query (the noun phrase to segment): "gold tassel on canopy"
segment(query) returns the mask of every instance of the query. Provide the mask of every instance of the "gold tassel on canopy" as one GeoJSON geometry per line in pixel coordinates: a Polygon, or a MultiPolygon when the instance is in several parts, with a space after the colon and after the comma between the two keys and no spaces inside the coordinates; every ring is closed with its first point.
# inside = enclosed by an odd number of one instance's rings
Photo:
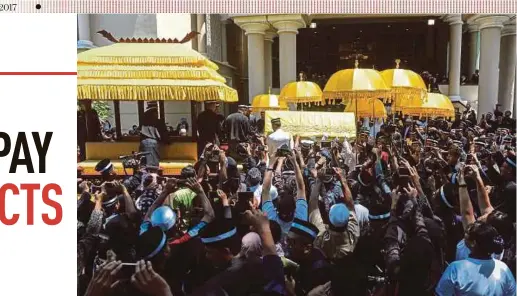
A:
{"type": "Polygon", "coordinates": [[[376,70],[359,68],[359,63],[357,59],[355,61],[355,69],[350,69],[340,70],[332,75],[327,82],[323,91],[323,99],[330,101],[331,104],[335,104],[335,101],[340,99],[346,101],[357,99],[357,100],[374,98],[381,99],[387,99],[390,95],[389,89],[380,75],[376,70]]]}
{"type": "Polygon", "coordinates": [[[169,39],[123,39],[117,40],[110,34],[105,31],[97,32],[115,43],[111,45],[92,49],[78,54],[78,72],[77,83],[78,99],[105,100],[140,100],[153,101],[158,100],[201,101],[214,100],[226,102],[238,102],[237,91],[225,84],[226,80],[217,72],[218,66],[202,55],[183,44],[196,36],[197,32],[191,32],[180,41],[169,39]]]}
{"type": "Polygon", "coordinates": [[[421,76],[414,72],[413,71],[399,68],[400,63],[400,59],[395,59],[396,69],[388,69],[380,72],[381,75],[387,86],[391,88],[392,111],[395,112],[400,111],[402,106],[407,105],[410,100],[420,97],[422,101],[427,97],[427,92],[425,84],[421,76]]]}

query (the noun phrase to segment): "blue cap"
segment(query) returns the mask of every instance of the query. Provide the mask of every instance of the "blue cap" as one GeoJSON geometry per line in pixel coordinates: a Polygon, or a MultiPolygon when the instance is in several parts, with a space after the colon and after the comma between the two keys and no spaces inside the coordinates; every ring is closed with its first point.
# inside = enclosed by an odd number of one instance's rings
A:
{"type": "Polygon", "coordinates": [[[177,217],[175,212],[168,206],[161,206],[154,211],[151,216],[151,222],[153,226],[157,226],[159,227],[165,232],[172,228],[175,224],[177,217]]]}
{"type": "Polygon", "coordinates": [[[340,228],[346,226],[348,222],[350,213],[348,208],[344,204],[340,203],[334,205],[330,208],[329,215],[329,219],[332,226],[340,228]]]}

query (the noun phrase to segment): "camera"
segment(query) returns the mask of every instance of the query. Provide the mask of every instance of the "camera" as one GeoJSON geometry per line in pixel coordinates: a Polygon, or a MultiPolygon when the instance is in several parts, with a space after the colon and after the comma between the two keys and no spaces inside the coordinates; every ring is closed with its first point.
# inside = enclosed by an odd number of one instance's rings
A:
{"type": "Polygon", "coordinates": [[[476,157],[479,159],[485,159],[491,156],[491,152],[488,150],[484,149],[478,152],[476,152],[476,157]]]}
{"type": "Polygon", "coordinates": [[[331,146],[332,146],[330,141],[321,141],[320,143],[320,147],[323,148],[331,148],[331,146]]]}
{"type": "Polygon", "coordinates": [[[265,151],[265,146],[263,145],[257,145],[257,151],[261,152],[265,151]]]}
{"type": "Polygon", "coordinates": [[[410,182],[410,173],[408,168],[404,167],[400,167],[394,181],[395,181],[396,186],[398,186],[401,191],[402,189],[403,188],[408,188],[408,186],[410,182]]]}
{"type": "Polygon", "coordinates": [[[285,144],[283,145],[277,149],[276,154],[277,157],[285,157],[289,156],[292,152],[290,148],[285,144]]]}

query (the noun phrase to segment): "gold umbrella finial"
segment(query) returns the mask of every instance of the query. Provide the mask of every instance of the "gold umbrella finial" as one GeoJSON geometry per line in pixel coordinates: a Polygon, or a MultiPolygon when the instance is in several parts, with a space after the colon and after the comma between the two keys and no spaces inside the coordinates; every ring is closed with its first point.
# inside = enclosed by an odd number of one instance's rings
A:
{"type": "Polygon", "coordinates": [[[395,61],[396,65],[396,69],[399,69],[399,67],[401,60],[400,59],[396,59],[395,61]]]}
{"type": "Polygon", "coordinates": [[[431,92],[431,84],[429,84],[428,88],[428,92],[431,92]]]}
{"type": "Polygon", "coordinates": [[[357,68],[359,67],[359,61],[356,57],[355,62],[354,64],[356,69],[357,68]]]}
{"type": "Polygon", "coordinates": [[[268,88],[268,94],[271,94],[271,91],[272,89],[270,85],[268,88]]]}
{"type": "Polygon", "coordinates": [[[305,73],[301,72],[299,74],[299,81],[304,81],[305,79],[304,78],[304,74],[305,73]]]}

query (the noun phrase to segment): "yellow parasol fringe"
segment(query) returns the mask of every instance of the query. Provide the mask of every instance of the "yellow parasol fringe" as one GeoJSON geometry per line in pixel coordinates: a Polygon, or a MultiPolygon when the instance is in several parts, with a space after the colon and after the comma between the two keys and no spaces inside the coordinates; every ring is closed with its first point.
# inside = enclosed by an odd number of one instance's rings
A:
{"type": "Polygon", "coordinates": [[[321,99],[321,96],[317,96],[299,97],[289,97],[283,96],[282,95],[281,100],[286,102],[287,103],[320,103],[321,99]]]}
{"type": "Polygon", "coordinates": [[[96,55],[86,56],[82,55],[77,62],[78,66],[87,64],[94,65],[154,65],[152,66],[161,65],[190,66],[196,66],[200,67],[205,66],[217,71],[219,68],[216,64],[203,57],[187,56],[188,57],[182,56],[94,56],[96,55]]]}
{"type": "Polygon", "coordinates": [[[390,90],[374,90],[370,91],[362,90],[356,91],[341,91],[337,92],[333,91],[328,92],[324,91],[323,92],[324,105],[327,100],[329,104],[334,105],[337,100],[347,101],[357,99],[361,99],[380,98],[384,101],[389,100],[391,96],[390,90]]]}
{"type": "Polygon", "coordinates": [[[156,101],[204,101],[215,100],[227,102],[238,102],[238,96],[237,91],[227,86],[219,86],[215,85],[209,86],[190,86],[168,85],[104,85],[86,84],[77,86],[78,95],[78,99],[105,100],[126,100],[131,101],[135,100],[156,101]]]}
{"type": "Polygon", "coordinates": [[[183,67],[172,69],[169,67],[157,67],[163,69],[158,69],[146,67],[123,67],[99,69],[92,67],[78,66],[78,76],[82,79],[170,79],[193,80],[201,80],[205,79],[214,80],[223,83],[227,80],[212,69],[205,67],[201,68],[183,67]]]}

